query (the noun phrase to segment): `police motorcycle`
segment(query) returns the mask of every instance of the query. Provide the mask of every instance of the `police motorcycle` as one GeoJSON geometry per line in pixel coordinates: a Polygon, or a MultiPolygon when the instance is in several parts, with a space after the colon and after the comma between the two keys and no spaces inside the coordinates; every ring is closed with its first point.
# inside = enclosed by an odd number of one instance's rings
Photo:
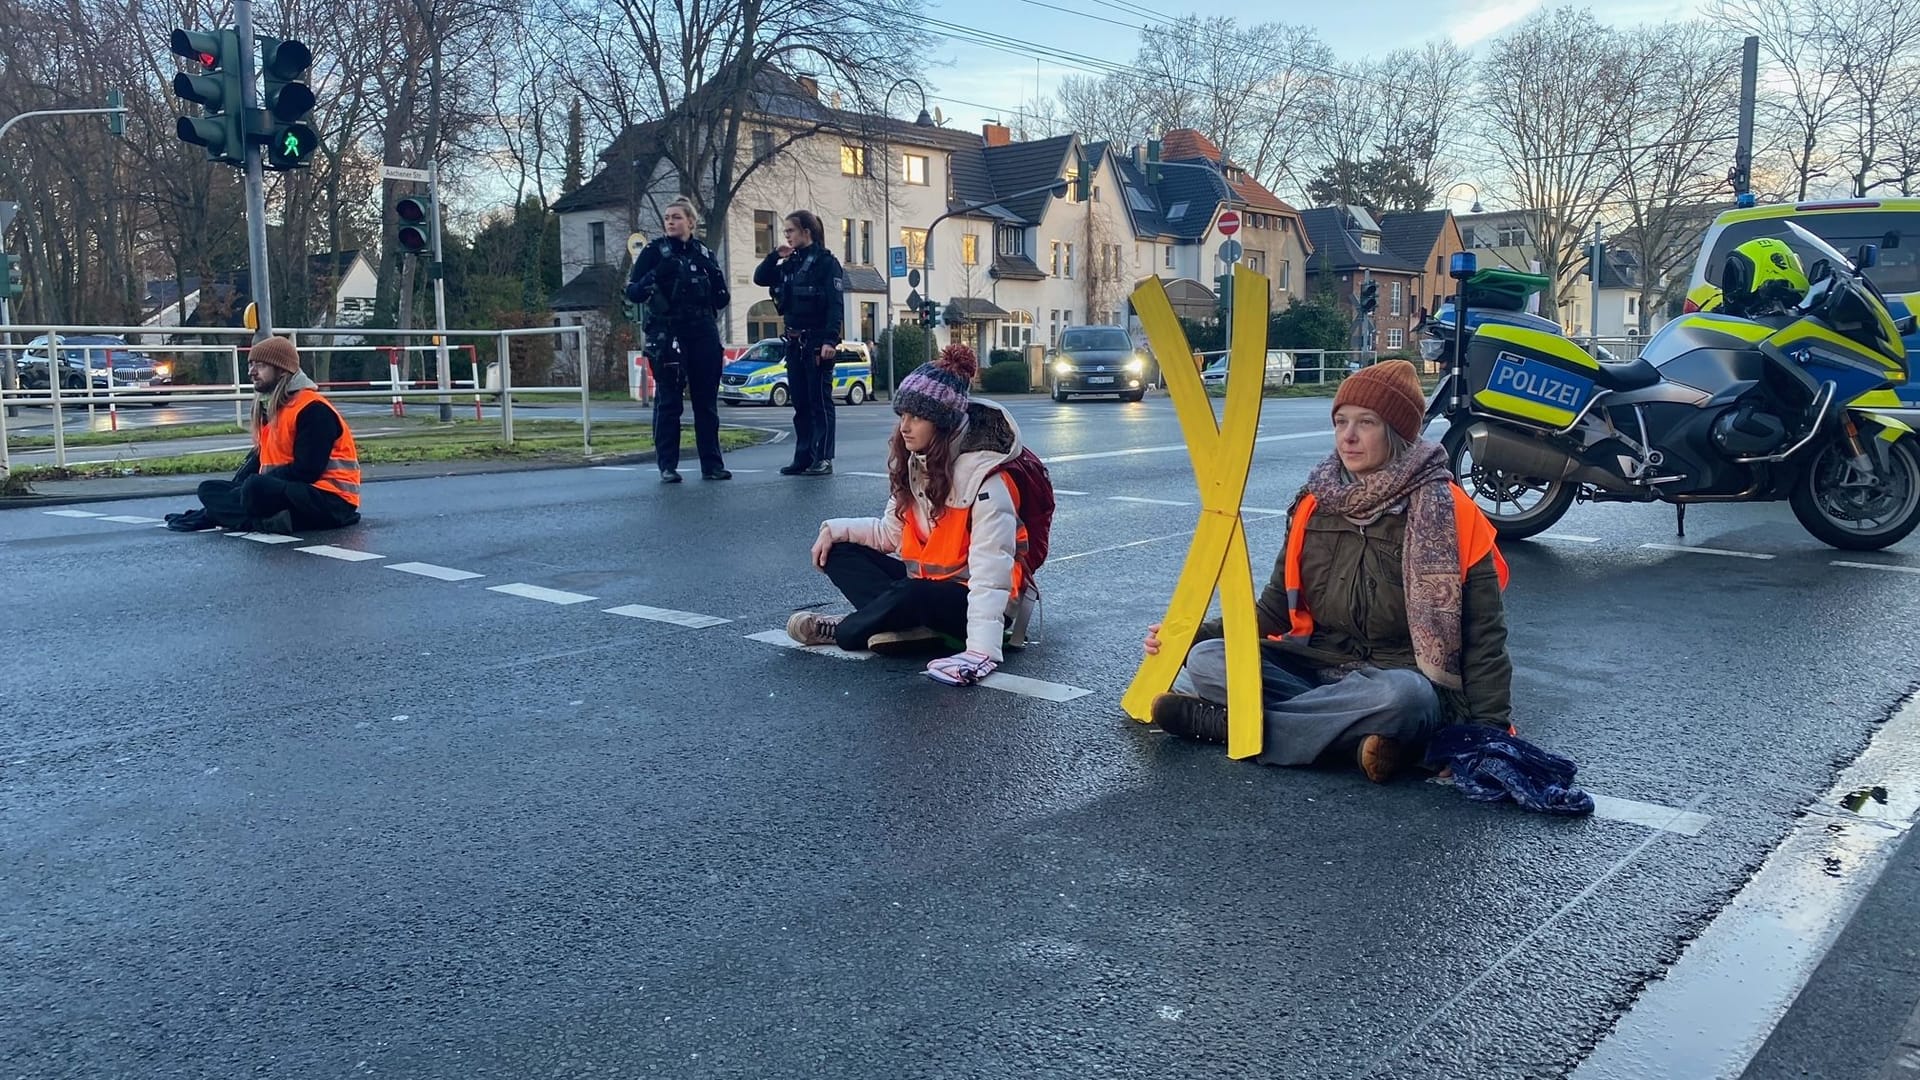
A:
{"type": "Polygon", "coordinates": [[[1472,252],[1453,256],[1460,310],[1451,321],[1451,363],[1429,402],[1426,419],[1449,422],[1442,443],[1457,480],[1508,539],[1528,538],[1553,526],[1576,501],[1675,504],[1682,536],[1686,506],[1696,503],[1787,500],[1801,525],[1823,543],[1848,550],[1878,550],[1902,540],[1920,524],[1920,437],[1887,410],[1899,406],[1891,388],[1907,379],[1907,352],[1900,338],[1913,319],[1895,320],[1882,296],[1860,271],[1875,264],[1877,250],[1865,244],[1855,262],[1791,221],[1782,224],[1821,258],[1804,274],[1790,248],[1776,238],[1750,241],[1729,256],[1724,278],[1749,316],[1697,313],[1676,319],[1650,338],[1638,359],[1622,363],[1595,359],[1564,336],[1513,320],[1472,317],[1476,294],[1547,287],[1546,278],[1503,271],[1476,272],[1472,252]]]}

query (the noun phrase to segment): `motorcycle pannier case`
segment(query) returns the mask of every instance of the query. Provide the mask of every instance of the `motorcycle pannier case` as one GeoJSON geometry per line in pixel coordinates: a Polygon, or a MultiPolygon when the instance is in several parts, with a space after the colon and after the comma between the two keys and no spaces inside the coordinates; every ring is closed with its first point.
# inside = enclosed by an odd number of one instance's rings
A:
{"type": "Polygon", "coordinates": [[[1474,412],[1518,424],[1546,430],[1570,428],[1600,389],[1595,380],[1599,363],[1567,338],[1538,330],[1489,322],[1477,327],[1467,349],[1466,381],[1474,412]]]}

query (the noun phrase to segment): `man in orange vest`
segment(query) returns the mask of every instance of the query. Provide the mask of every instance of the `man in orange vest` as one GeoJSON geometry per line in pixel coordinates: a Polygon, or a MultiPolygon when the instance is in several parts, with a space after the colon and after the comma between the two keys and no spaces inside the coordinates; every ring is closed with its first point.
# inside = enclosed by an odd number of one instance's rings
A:
{"type": "Polygon", "coordinates": [[[255,414],[255,449],[231,481],[209,480],[198,487],[202,508],[166,516],[167,527],[177,531],[197,531],[217,527],[281,533],[342,527],[358,522],[361,476],[354,439],[343,417],[301,370],[296,348],[286,338],[270,337],[250,348],[247,371],[260,400],[255,414]]]}
{"type": "MultiPolygon", "coordinates": [[[[1257,604],[1265,710],[1261,764],[1304,765],[1327,760],[1353,761],[1376,783],[1389,779],[1444,721],[1509,729],[1511,674],[1501,593],[1509,574],[1491,523],[1453,479],[1444,449],[1420,436],[1425,404],[1417,374],[1407,361],[1393,360],[1364,368],[1343,382],[1332,407],[1336,451],[1314,468],[1291,513],[1287,543],[1257,604]]],[[[1226,742],[1226,660],[1221,621],[1204,623],[1186,659],[1183,691],[1159,696],[1150,708],[1154,723],[1171,734],[1201,741],[1226,742]]],[[[1146,652],[1159,652],[1158,625],[1147,633],[1146,652]]]]}

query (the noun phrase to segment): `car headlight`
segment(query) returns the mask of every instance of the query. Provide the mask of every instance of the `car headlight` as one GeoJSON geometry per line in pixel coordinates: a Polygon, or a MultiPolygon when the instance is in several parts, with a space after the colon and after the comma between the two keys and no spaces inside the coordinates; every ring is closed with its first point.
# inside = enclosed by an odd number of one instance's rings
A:
{"type": "Polygon", "coordinates": [[[1419,347],[1422,358],[1427,361],[1437,361],[1443,357],[1447,347],[1447,342],[1443,339],[1432,337],[1424,337],[1420,340],[1419,347]]]}
{"type": "Polygon", "coordinates": [[[1145,370],[1146,366],[1142,358],[1136,356],[1126,362],[1125,369],[1129,374],[1138,375],[1142,374],[1145,370]]]}
{"type": "Polygon", "coordinates": [[[156,377],[171,377],[171,365],[167,363],[160,363],[155,366],[154,371],[156,377]]]}
{"type": "Polygon", "coordinates": [[[1075,371],[1074,365],[1064,360],[1058,360],[1053,366],[1054,371],[1057,375],[1064,376],[1072,375],[1075,371]]]}

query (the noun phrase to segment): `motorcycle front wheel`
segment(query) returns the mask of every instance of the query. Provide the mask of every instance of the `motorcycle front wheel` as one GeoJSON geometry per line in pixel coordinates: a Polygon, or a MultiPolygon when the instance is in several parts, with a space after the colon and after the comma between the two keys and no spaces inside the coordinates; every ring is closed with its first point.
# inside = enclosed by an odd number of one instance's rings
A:
{"type": "Polygon", "coordinates": [[[1572,505],[1577,494],[1577,486],[1567,481],[1513,476],[1503,471],[1474,463],[1463,425],[1451,425],[1441,440],[1451,470],[1457,482],[1488,517],[1501,540],[1526,539],[1549,529],[1561,519],[1572,505]]]}
{"type": "Polygon", "coordinates": [[[1833,437],[1817,450],[1792,488],[1789,501],[1796,518],[1814,537],[1831,546],[1845,550],[1866,551],[1879,550],[1899,542],[1920,526],[1920,455],[1914,436],[1904,436],[1889,447],[1887,473],[1862,473],[1853,465],[1851,449],[1844,438],[1833,437]]]}

